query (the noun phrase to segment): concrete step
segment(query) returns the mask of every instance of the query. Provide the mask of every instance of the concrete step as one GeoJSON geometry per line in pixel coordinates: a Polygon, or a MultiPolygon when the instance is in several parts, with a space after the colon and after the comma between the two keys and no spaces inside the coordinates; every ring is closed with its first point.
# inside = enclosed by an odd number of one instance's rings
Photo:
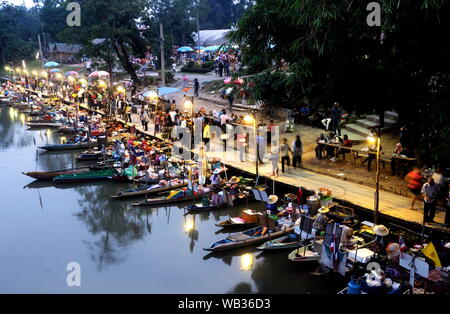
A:
{"type": "Polygon", "coordinates": [[[370,129],[378,125],[378,123],[365,119],[361,119],[356,121],[356,124],[366,128],[369,129],[370,129]]]}
{"type": "Polygon", "coordinates": [[[386,111],[385,114],[385,119],[390,119],[396,121],[398,121],[398,113],[393,111],[386,111]]]}
{"type": "MultiPolygon", "coordinates": [[[[397,124],[398,122],[397,120],[389,118],[385,118],[385,127],[391,127],[397,124]]],[[[374,114],[375,115],[367,115],[365,119],[370,121],[376,123],[377,126],[379,123],[379,116],[374,114]]]]}
{"type": "Polygon", "coordinates": [[[373,114],[371,115],[367,115],[365,118],[366,120],[376,123],[378,126],[379,122],[379,115],[373,114]]]}
{"type": "Polygon", "coordinates": [[[365,138],[370,135],[370,130],[365,127],[362,126],[357,124],[348,124],[345,126],[345,130],[347,130],[350,132],[365,138]]]}

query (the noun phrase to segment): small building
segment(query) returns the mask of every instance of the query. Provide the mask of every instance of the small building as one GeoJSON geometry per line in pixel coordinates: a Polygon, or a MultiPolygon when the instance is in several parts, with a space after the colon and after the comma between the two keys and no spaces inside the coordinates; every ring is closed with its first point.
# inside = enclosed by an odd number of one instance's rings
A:
{"type": "Polygon", "coordinates": [[[81,50],[81,45],[61,43],[50,43],[49,46],[49,58],[54,61],[56,61],[62,64],[63,63],[69,63],[71,59],[73,59],[76,54],[81,50]]]}

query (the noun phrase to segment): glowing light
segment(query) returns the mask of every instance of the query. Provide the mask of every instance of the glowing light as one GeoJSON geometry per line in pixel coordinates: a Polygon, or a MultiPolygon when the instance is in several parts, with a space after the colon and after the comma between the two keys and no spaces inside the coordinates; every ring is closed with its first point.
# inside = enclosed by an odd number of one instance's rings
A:
{"type": "Polygon", "coordinates": [[[41,74],[43,77],[47,77],[48,75],[48,73],[44,71],[42,71],[41,74]]]}
{"type": "Polygon", "coordinates": [[[186,100],[184,103],[184,105],[186,109],[186,110],[190,110],[192,108],[193,104],[190,100],[186,100]]]}
{"type": "Polygon", "coordinates": [[[117,92],[121,93],[125,92],[125,90],[123,86],[118,86],[117,88],[117,92]]]}
{"type": "Polygon", "coordinates": [[[20,118],[19,116],[21,123],[22,121],[22,125],[25,125],[26,117],[24,114],[20,114],[20,118]]]}
{"type": "Polygon", "coordinates": [[[67,138],[65,137],[61,137],[60,140],[61,144],[65,144],[67,142],[67,138]]]}
{"type": "Polygon", "coordinates": [[[254,258],[253,254],[250,254],[248,253],[241,256],[241,269],[244,270],[248,271],[252,269],[254,262],[254,258]]]}
{"type": "Polygon", "coordinates": [[[194,221],[192,220],[187,220],[185,223],[184,227],[185,231],[185,232],[189,232],[193,230],[194,230],[194,221]]]}
{"type": "Polygon", "coordinates": [[[37,71],[33,70],[32,72],[33,76],[37,76],[38,75],[37,71]]]}
{"type": "Polygon", "coordinates": [[[106,83],[104,81],[100,80],[98,83],[99,86],[102,87],[106,87],[106,83]]]}
{"type": "Polygon", "coordinates": [[[148,97],[151,99],[157,99],[158,96],[156,91],[155,90],[151,90],[148,97]]]}
{"type": "Polygon", "coordinates": [[[371,133],[367,138],[367,139],[370,144],[375,144],[377,142],[377,138],[374,136],[375,135],[371,133]]]}
{"type": "Polygon", "coordinates": [[[247,114],[244,118],[244,121],[249,124],[251,124],[254,120],[254,119],[251,115],[247,114]]]}

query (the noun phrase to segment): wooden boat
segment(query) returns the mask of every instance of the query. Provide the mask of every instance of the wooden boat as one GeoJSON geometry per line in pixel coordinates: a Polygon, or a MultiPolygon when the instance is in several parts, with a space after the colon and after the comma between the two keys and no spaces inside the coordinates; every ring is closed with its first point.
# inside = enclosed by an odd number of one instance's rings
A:
{"type": "Polygon", "coordinates": [[[57,145],[48,145],[40,147],[38,148],[43,149],[49,151],[60,151],[73,150],[84,149],[92,147],[98,144],[97,143],[96,141],[89,141],[89,142],[69,143],[57,145]]]}
{"type": "Polygon", "coordinates": [[[321,258],[321,254],[311,249],[313,245],[307,245],[293,251],[288,255],[288,259],[293,262],[310,262],[319,261],[321,258]]]}
{"type": "Polygon", "coordinates": [[[106,169],[102,170],[90,171],[79,173],[67,174],[58,176],[53,179],[53,181],[59,183],[80,182],[106,180],[113,176],[117,174],[117,170],[113,168],[114,169],[106,169]]]}
{"type": "MultiPolygon", "coordinates": [[[[144,186],[123,191],[121,191],[114,195],[111,195],[111,197],[117,199],[121,199],[142,196],[149,195],[153,195],[178,189],[188,186],[188,182],[178,184],[165,186],[166,187],[157,187],[153,188],[150,186],[144,186]]],[[[160,186],[159,184],[155,184],[155,186],[160,186]]]]}
{"type": "MultiPolygon", "coordinates": [[[[258,227],[234,234],[224,239],[212,243],[209,247],[203,250],[217,252],[248,246],[258,244],[266,241],[270,238],[268,232],[262,233],[268,229],[262,226],[258,227]]],[[[292,232],[295,228],[289,228],[282,230],[269,232],[271,238],[275,239],[286,235],[292,232]]]]}
{"type": "Polygon", "coordinates": [[[87,151],[83,152],[80,154],[75,156],[75,159],[78,161],[96,161],[103,160],[103,158],[109,159],[113,156],[112,155],[111,153],[107,153],[104,155],[102,151],[99,151],[96,150],[92,151],[87,151]]]}
{"type": "Polygon", "coordinates": [[[256,211],[250,210],[244,210],[241,216],[239,217],[233,217],[229,219],[216,224],[217,227],[220,227],[225,229],[240,228],[246,227],[251,228],[259,225],[258,220],[259,222],[259,218],[255,215],[258,215],[263,216],[263,214],[255,212],[256,211]]]}
{"type": "Polygon", "coordinates": [[[270,251],[271,251],[287,249],[293,249],[298,248],[304,246],[304,244],[303,244],[295,233],[291,233],[291,234],[285,236],[277,239],[265,242],[264,244],[256,248],[259,250],[270,251]]]}
{"type": "MultiPolygon", "coordinates": [[[[185,208],[188,212],[202,212],[216,210],[231,207],[226,203],[220,205],[216,205],[204,206],[200,203],[201,204],[197,204],[191,205],[185,208]]],[[[254,198],[252,194],[247,198],[238,198],[233,201],[233,205],[236,206],[244,204],[248,201],[254,201],[254,198]]]]}
{"type": "Polygon", "coordinates": [[[179,198],[173,199],[160,198],[148,199],[138,203],[134,203],[133,206],[161,206],[174,204],[179,203],[194,201],[202,198],[206,195],[204,194],[198,194],[200,195],[188,196],[184,196],[179,198]]]}
{"type": "Polygon", "coordinates": [[[28,125],[26,126],[31,127],[46,127],[44,128],[52,127],[50,128],[56,127],[54,128],[61,127],[62,125],[62,124],[58,122],[30,122],[26,124],[28,125]]]}
{"type": "Polygon", "coordinates": [[[46,172],[22,172],[23,174],[35,179],[40,180],[52,180],[57,177],[61,175],[80,173],[89,171],[88,167],[84,168],[71,169],[54,171],[46,172]]]}

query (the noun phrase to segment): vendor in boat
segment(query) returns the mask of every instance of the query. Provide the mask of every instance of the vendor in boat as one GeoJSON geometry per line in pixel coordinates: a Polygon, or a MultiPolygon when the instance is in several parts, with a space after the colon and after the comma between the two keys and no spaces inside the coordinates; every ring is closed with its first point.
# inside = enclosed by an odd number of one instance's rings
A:
{"type": "Polygon", "coordinates": [[[211,182],[211,186],[212,188],[216,188],[220,187],[222,179],[221,180],[220,171],[221,173],[220,169],[215,169],[213,172],[212,176],[210,178],[211,182]]]}
{"type": "Polygon", "coordinates": [[[313,228],[316,229],[319,234],[322,232],[325,232],[327,224],[330,222],[326,215],[329,211],[329,208],[325,207],[321,207],[318,211],[318,214],[317,214],[313,224],[313,228]]]}
{"type": "Polygon", "coordinates": [[[278,207],[277,209],[278,196],[274,195],[270,195],[268,198],[268,201],[266,205],[266,210],[269,215],[277,215],[279,212],[278,207]]]}
{"type": "Polygon", "coordinates": [[[354,249],[354,246],[356,243],[357,242],[352,240],[353,234],[353,229],[345,225],[341,225],[339,226],[343,229],[341,234],[340,245],[340,249],[343,250],[350,250],[354,249]]]}
{"type": "Polygon", "coordinates": [[[389,233],[389,229],[387,228],[383,225],[376,225],[373,229],[373,230],[376,235],[376,237],[370,249],[374,252],[379,255],[385,255],[386,253],[386,242],[385,238],[389,233]]]}
{"type": "Polygon", "coordinates": [[[233,199],[237,198],[240,193],[239,188],[239,186],[240,178],[234,176],[228,181],[227,186],[228,188],[229,186],[229,192],[231,196],[232,194],[233,199]]]}

